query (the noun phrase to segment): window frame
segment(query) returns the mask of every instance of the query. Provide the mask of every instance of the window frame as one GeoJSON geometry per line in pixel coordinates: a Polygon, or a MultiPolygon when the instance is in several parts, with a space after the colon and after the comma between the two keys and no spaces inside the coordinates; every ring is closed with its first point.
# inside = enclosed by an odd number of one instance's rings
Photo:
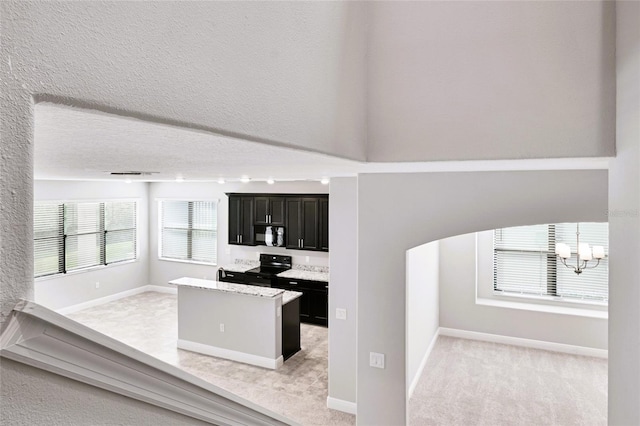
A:
{"type": "MultiPolygon", "coordinates": [[[[156,200],[158,204],[157,208],[158,216],[158,236],[157,240],[158,256],[158,260],[181,263],[211,266],[218,266],[218,253],[219,223],[218,219],[220,210],[219,208],[220,200],[216,198],[207,199],[199,198],[158,198],[156,200]],[[163,231],[165,228],[163,225],[164,220],[163,205],[164,202],[185,202],[191,205],[198,202],[214,203],[216,220],[214,230],[203,230],[206,231],[212,231],[214,235],[215,255],[213,262],[207,262],[199,260],[193,260],[193,231],[204,231],[200,228],[194,228],[193,207],[188,208],[187,237],[187,259],[167,257],[163,256],[163,231]]],[[[186,228],[172,228],[168,227],[167,229],[176,229],[183,230],[186,228]]]]}
{"type": "MultiPolygon", "coordinates": [[[[140,252],[140,248],[139,239],[140,235],[139,224],[139,213],[140,199],[136,198],[128,198],[124,199],[94,199],[72,200],[34,200],[34,212],[36,204],[48,204],[57,205],[58,209],[61,209],[60,218],[57,224],[58,230],[57,236],[48,238],[59,238],[58,244],[58,271],[37,276],[34,265],[34,280],[42,280],[58,278],[72,274],[138,261],[140,252]],[[131,259],[126,259],[109,262],[106,261],[106,255],[107,247],[106,236],[109,231],[105,227],[105,205],[109,203],[117,203],[119,202],[134,203],[134,227],[126,230],[134,230],[134,257],[131,259]],[[93,265],[89,265],[77,268],[67,268],[66,261],[68,256],[67,243],[67,237],[71,236],[86,235],[89,234],[96,234],[100,240],[99,248],[99,255],[100,263],[93,265]],[[100,228],[97,232],[69,234],[65,232],[65,209],[67,205],[85,204],[83,203],[92,203],[99,204],[100,217],[99,218],[100,228]]],[[[33,241],[41,240],[44,238],[37,239],[34,234],[33,241]]],[[[35,265],[35,252],[34,254],[34,263],[35,265]]]]}

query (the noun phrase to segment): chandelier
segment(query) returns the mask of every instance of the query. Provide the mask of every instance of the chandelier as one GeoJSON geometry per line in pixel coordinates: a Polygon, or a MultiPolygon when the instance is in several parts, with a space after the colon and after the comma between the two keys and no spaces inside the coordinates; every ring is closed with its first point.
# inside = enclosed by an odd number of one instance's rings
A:
{"type": "Polygon", "coordinates": [[[571,255],[571,247],[567,244],[561,243],[557,243],[555,247],[555,252],[565,266],[574,270],[575,273],[579,275],[586,269],[591,269],[596,268],[599,264],[601,259],[605,258],[604,247],[602,246],[594,246],[591,248],[588,243],[580,243],[580,239],[579,224],[576,224],[576,264],[575,266],[567,264],[567,259],[570,259],[571,255]],[[598,260],[596,264],[592,266],[588,266],[588,262],[594,259],[598,260]]]}

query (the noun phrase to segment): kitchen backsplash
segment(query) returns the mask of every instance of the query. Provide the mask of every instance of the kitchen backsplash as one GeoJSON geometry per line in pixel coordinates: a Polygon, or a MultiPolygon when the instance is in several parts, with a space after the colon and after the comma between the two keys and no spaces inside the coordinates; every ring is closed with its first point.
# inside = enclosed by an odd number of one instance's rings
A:
{"type": "Polygon", "coordinates": [[[256,267],[260,265],[259,261],[258,260],[244,259],[238,259],[236,258],[234,262],[235,264],[239,264],[244,265],[256,267]]]}
{"type": "Polygon", "coordinates": [[[311,272],[328,273],[329,271],[329,267],[325,266],[308,265],[304,264],[293,264],[291,269],[294,269],[311,272]]]}

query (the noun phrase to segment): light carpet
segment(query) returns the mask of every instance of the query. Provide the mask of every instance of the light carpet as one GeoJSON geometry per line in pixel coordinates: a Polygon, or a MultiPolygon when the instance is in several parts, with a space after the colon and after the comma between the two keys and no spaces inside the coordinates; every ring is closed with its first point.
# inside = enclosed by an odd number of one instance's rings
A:
{"type": "Polygon", "coordinates": [[[607,360],[506,345],[440,336],[431,354],[409,404],[409,420],[412,425],[607,425],[607,360]]]}

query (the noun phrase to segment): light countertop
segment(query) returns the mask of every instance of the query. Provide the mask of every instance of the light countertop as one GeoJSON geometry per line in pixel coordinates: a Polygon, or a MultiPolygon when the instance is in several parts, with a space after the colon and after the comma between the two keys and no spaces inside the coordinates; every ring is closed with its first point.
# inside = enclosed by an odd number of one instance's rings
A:
{"type": "Polygon", "coordinates": [[[232,263],[234,264],[229,264],[221,266],[221,268],[225,271],[230,272],[234,272],[243,273],[247,271],[256,267],[256,265],[253,265],[241,263],[232,263]]]}
{"type": "Polygon", "coordinates": [[[300,279],[317,281],[328,282],[329,280],[329,273],[325,272],[308,271],[297,269],[291,269],[276,275],[281,278],[300,279]]]}
{"type": "Polygon", "coordinates": [[[169,284],[203,289],[261,297],[272,298],[282,295],[283,299],[282,304],[286,304],[295,299],[303,295],[301,292],[291,291],[287,291],[280,289],[232,283],[195,278],[183,277],[178,279],[170,281],[169,284]]]}

